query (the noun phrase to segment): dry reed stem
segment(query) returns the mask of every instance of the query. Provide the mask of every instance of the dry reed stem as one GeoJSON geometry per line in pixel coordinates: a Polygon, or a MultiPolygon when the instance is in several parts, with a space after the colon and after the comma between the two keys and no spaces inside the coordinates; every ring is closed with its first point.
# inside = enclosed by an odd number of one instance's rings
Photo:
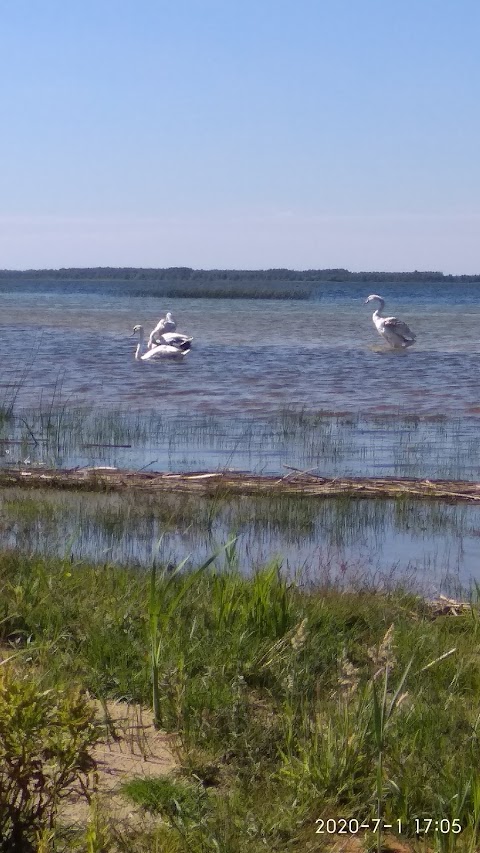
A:
{"type": "Polygon", "coordinates": [[[211,495],[217,493],[225,497],[232,494],[255,495],[259,494],[316,496],[323,497],[390,498],[403,497],[425,499],[445,500],[453,502],[480,502],[480,483],[466,481],[428,480],[401,478],[321,478],[302,473],[286,478],[226,472],[201,472],[179,473],[142,472],[100,467],[96,468],[24,470],[0,470],[0,487],[16,486],[65,488],[92,491],[121,491],[129,489],[153,492],[174,491],[211,495]]]}

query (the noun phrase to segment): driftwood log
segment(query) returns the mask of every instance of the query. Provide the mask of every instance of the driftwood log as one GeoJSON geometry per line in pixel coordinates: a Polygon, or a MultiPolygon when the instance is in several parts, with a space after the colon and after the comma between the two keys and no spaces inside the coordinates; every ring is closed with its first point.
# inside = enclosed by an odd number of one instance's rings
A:
{"type": "Polygon", "coordinates": [[[116,491],[135,490],[152,493],[165,492],[180,492],[204,495],[289,495],[327,497],[347,496],[354,498],[405,498],[432,499],[453,502],[480,502],[480,483],[475,482],[431,479],[341,477],[331,478],[292,469],[283,477],[255,475],[239,472],[224,471],[212,472],[168,473],[123,470],[114,468],[89,468],[61,469],[0,469],[0,487],[19,486],[27,488],[49,488],[92,491],[116,491]]]}

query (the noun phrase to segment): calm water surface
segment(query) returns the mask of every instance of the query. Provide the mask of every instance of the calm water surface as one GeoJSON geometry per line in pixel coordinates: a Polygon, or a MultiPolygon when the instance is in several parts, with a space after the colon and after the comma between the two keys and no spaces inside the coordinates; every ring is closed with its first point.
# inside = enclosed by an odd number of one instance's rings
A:
{"type": "MultiPolygon", "coordinates": [[[[4,424],[0,447],[0,464],[110,465],[163,470],[214,469],[221,467],[285,474],[286,467],[317,468],[323,474],[480,478],[480,286],[476,284],[324,284],[311,301],[184,299],[131,296],[126,288],[76,283],[73,289],[57,283],[52,289],[2,284],[0,324],[0,405],[14,405],[14,420],[4,424]],[[194,348],[182,363],[166,362],[143,364],[134,361],[133,325],[143,323],[147,332],[167,310],[173,311],[179,330],[194,336],[194,348]],[[379,291],[386,301],[386,312],[404,319],[417,335],[417,344],[404,354],[387,351],[374,328],[365,296],[379,291]],[[54,441],[44,423],[59,405],[63,413],[54,441]],[[74,407],[77,413],[70,424],[68,411],[74,407]],[[97,425],[111,416],[112,426],[97,425]]],[[[377,528],[365,526],[360,538],[342,546],[347,557],[393,564],[400,553],[403,565],[425,570],[448,552],[448,566],[463,578],[479,577],[477,507],[470,508],[468,536],[449,526],[448,531],[425,527],[423,534],[385,522],[380,540],[377,528]]],[[[289,560],[310,559],[321,538],[318,525],[311,541],[263,541],[268,552],[282,546],[289,560]]],[[[127,557],[141,553],[136,539],[127,557]]],[[[351,519],[361,511],[350,506],[351,519]]],[[[172,550],[177,553],[179,542],[172,539],[172,550]]]]}
{"type": "Polygon", "coordinates": [[[18,402],[25,405],[51,393],[60,382],[63,394],[77,404],[144,411],[155,408],[166,412],[207,412],[237,415],[262,414],[291,406],[332,411],[373,413],[405,411],[419,414],[480,415],[480,286],[476,284],[454,285],[364,284],[324,284],[316,301],[301,302],[256,300],[140,298],[101,292],[85,293],[9,291],[0,294],[2,305],[0,351],[2,370],[0,395],[25,374],[18,402]],[[179,329],[194,336],[194,348],[183,363],[144,364],[133,361],[134,343],[128,336],[135,323],[142,323],[148,331],[167,310],[173,311],[179,329]],[[406,353],[387,352],[371,321],[371,306],[363,304],[365,297],[378,288],[386,299],[387,312],[403,318],[417,334],[416,346],[406,353]]]}
{"type": "MultiPolygon", "coordinates": [[[[44,412],[56,404],[95,410],[104,415],[118,411],[130,419],[152,413],[170,424],[140,439],[124,429],[124,440],[86,434],[74,444],[41,454],[39,448],[9,449],[7,464],[30,460],[59,465],[107,464],[125,467],[187,470],[228,466],[257,472],[284,473],[284,465],[321,468],[322,474],[375,474],[476,479],[480,474],[480,284],[327,284],[319,286],[315,300],[302,302],[282,300],[176,299],[130,296],[125,282],[113,296],[111,283],[65,283],[44,284],[9,286],[1,282],[0,405],[15,402],[15,411],[41,405],[44,412]],[[147,331],[170,308],[181,330],[194,336],[194,348],[183,362],[142,363],[134,361],[135,340],[129,336],[134,324],[142,323],[147,331]],[[386,349],[371,322],[371,305],[364,305],[365,296],[380,288],[389,312],[405,319],[418,336],[413,349],[398,353],[386,349]],[[300,411],[334,417],[329,428],[317,431],[280,423],[273,429],[269,420],[300,411]],[[91,449],[92,444],[131,444],[130,448],[91,449]],[[362,420],[349,429],[345,424],[350,415],[362,420]],[[438,428],[432,422],[443,419],[451,425],[438,428]],[[412,430],[412,417],[421,420],[412,430]]],[[[15,438],[28,437],[29,428],[39,437],[38,424],[33,417],[17,421],[15,438]]]]}
{"type": "Polygon", "coordinates": [[[235,562],[239,569],[247,572],[275,560],[289,577],[328,582],[336,580],[347,586],[391,587],[401,583],[422,594],[464,595],[471,585],[472,577],[478,576],[478,542],[480,535],[480,517],[475,505],[454,505],[408,501],[292,498],[282,497],[275,500],[242,497],[216,502],[208,499],[171,493],[159,496],[119,494],[110,495],[16,489],[0,490],[0,546],[62,558],[149,567],[153,559],[174,565],[185,559],[193,566],[218,551],[217,567],[227,567],[220,546],[236,536],[235,562]]]}

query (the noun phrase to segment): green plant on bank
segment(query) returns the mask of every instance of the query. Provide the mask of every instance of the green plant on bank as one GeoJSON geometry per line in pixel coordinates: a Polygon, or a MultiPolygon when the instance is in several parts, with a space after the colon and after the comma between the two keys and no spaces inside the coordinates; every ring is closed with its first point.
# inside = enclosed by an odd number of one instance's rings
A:
{"type": "MultiPolygon", "coordinates": [[[[217,555],[215,554],[210,557],[195,571],[188,573],[182,584],[174,586],[175,579],[182,571],[188,561],[187,557],[169,573],[164,569],[161,585],[157,589],[157,568],[154,560],[150,573],[149,618],[149,635],[151,662],[152,696],[153,709],[155,726],[159,728],[162,724],[162,718],[160,696],[159,669],[165,643],[165,636],[169,629],[171,620],[176,614],[183,599],[200,576],[215,560],[217,555]]],[[[225,547],[227,553],[233,542],[229,542],[225,547]]]]}
{"type": "Polygon", "coordinates": [[[377,829],[377,853],[381,853],[382,841],[382,823],[384,815],[384,758],[387,747],[386,735],[389,724],[396,709],[406,697],[407,693],[402,693],[404,685],[413,662],[413,657],[408,663],[392,696],[389,696],[389,667],[386,663],[383,678],[383,688],[380,693],[377,688],[375,678],[373,678],[371,684],[373,703],[373,718],[375,742],[377,750],[376,783],[376,820],[378,824],[377,829]]]}
{"type": "Polygon", "coordinates": [[[100,813],[98,806],[98,800],[95,794],[91,799],[90,804],[89,817],[85,833],[85,853],[104,853],[111,849],[111,838],[110,833],[100,813]]]}
{"type": "Polygon", "coordinates": [[[162,814],[173,821],[180,819],[184,822],[189,820],[198,821],[208,808],[206,790],[197,784],[179,782],[165,777],[152,777],[150,778],[134,778],[126,782],[122,787],[125,794],[133,801],[153,813],[162,814]]]}
{"type": "MultiPolygon", "coordinates": [[[[428,603],[399,589],[382,595],[360,585],[355,589],[296,585],[284,579],[278,565],[270,565],[246,577],[235,570],[234,545],[229,545],[230,557],[221,554],[208,570],[167,572],[157,567],[154,578],[138,570],[0,553],[0,642],[41,675],[43,690],[69,682],[88,689],[99,698],[116,697],[152,704],[152,651],[156,653],[159,701],[163,728],[176,733],[181,777],[161,782],[156,804],[143,792],[145,808],[159,809],[164,821],[153,834],[139,830],[115,843],[119,850],[140,853],[155,850],[179,853],[240,853],[320,851],[340,840],[316,833],[316,821],[346,817],[373,825],[379,812],[390,825],[400,819],[406,836],[414,843],[415,819],[459,820],[464,830],[460,835],[433,833],[420,842],[420,849],[471,853],[479,847],[480,673],[478,603],[456,616],[434,616],[428,603]]],[[[102,849],[102,825],[92,819],[89,850],[102,849]]]]}
{"type": "Polygon", "coordinates": [[[76,691],[45,690],[40,679],[21,671],[10,661],[0,666],[0,850],[5,853],[27,853],[35,850],[38,836],[52,830],[59,801],[73,784],[80,784],[87,790],[89,775],[95,766],[88,749],[98,740],[98,732],[93,722],[92,712],[85,699],[76,691]]]}

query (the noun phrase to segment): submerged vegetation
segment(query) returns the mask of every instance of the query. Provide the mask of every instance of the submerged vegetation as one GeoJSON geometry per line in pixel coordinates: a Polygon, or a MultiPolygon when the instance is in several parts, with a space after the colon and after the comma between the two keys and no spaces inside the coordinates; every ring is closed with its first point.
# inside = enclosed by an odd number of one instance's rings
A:
{"type": "Polygon", "coordinates": [[[141,573],[125,568],[3,554],[0,559],[0,647],[47,691],[78,688],[104,702],[111,698],[151,705],[152,677],[157,683],[158,716],[163,727],[175,734],[179,766],[173,777],[125,782],[125,793],[162,821],[148,829],[137,825],[119,835],[101,814],[74,835],[59,819],[53,821],[48,850],[102,850],[255,853],[262,850],[324,851],[353,834],[366,851],[398,836],[415,846],[419,828],[418,850],[467,851],[477,850],[479,818],[480,706],[479,608],[475,600],[455,616],[439,615],[427,602],[399,589],[381,594],[358,584],[345,589],[290,583],[273,563],[247,578],[237,572],[235,542],[230,542],[207,568],[141,573]],[[393,828],[382,833],[380,820],[393,828]]]}
{"type": "Polygon", "coordinates": [[[235,417],[219,414],[113,411],[74,406],[61,399],[61,390],[56,388],[51,399],[28,409],[16,406],[19,386],[13,385],[5,393],[0,410],[0,466],[5,467],[70,467],[90,465],[108,465],[126,469],[183,471],[223,469],[285,475],[292,467],[326,476],[390,476],[472,480],[476,478],[480,465],[480,443],[478,439],[478,418],[452,418],[436,415],[420,417],[400,411],[394,414],[372,416],[324,411],[310,412],[300,408],[285,409],[274,415],[235,417]]]}
{"type": "Polygon", "coordinates": [[[239,568],[246,573],[275,556],[290,577],[301,575],[317,583],[327,578],[348,585],[352,575],[377,588],[399,581],[420,592],[441,591],[460,596],[476,569],[476,549],[479,531],[477,506],[413,499],[407,495],[390,500],[376,498],[360,500],[349,496],[323,498],[310,495],[269,494],[253,496],[231,494],[220,485],[209,495],[181,492],[130,488],[106,491],[100,474],[95,474],[96,491],[32,487],[30,477],[26,477],[28,488],[0,488],[0,548],[14,548],[26,553],[80,559],[101,564],[107,559],[118,565],[149,566],[154,558],[173,565],[193,552],[202,560],[232,535],[236,536],[236,558],[239,568]]]}
{"type": "Polygon", "coordinates": [[[472,283],[480,281],[480,275],[445,275],[438,271],[410,272],[351,272],[343,268],[331,269],[292,270],[282,268],[261,270],[197,270],[186,267],[162,268],[105,268],[71,268],[52,270],[0,270],[0,290],[33,292],[90,293],[119,296],[203,299],[306,300],[321,299],[327,288],[338,284],[346,287],[360,284],[379,285],[388,282],[414,283],[419,287],[472,283]]]}

